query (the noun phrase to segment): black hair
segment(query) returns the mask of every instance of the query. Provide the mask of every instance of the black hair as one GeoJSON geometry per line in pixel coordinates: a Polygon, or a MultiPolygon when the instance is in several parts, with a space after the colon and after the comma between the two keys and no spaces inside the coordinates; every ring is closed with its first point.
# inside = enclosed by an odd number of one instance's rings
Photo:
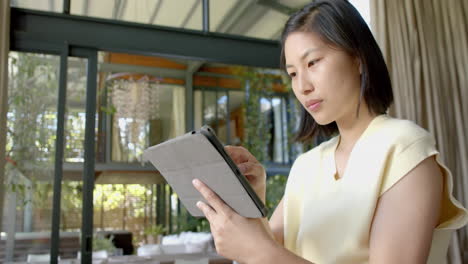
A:
{"type": "MultiPolygon", "coordinates": [[[[393,94],[389,74],[382,54],[369,28],[357,10],[346,0],[316,0],[291,15],[285,25],[281,38],[281,67],[285,69],[285,60],[284,47],[286,39],[291,33],[298,32],[312,32],[318,34],[321,39],[326,43],[346,52],[352,56],[358,58],[361,64],[361,86],[359,103],[357,107],[357,114],[363,97],[370,112],[376,114],[384,114],[387,110],[393,101],[393,94]]],[[[338,132],[338,128],[335,122],[325,125],[318,125],[313,118],[303,106],[299,130],[294,139],[300,142],[306,142],[310,141],[318,134],[325,136],[330,136],[338,132]]]]}

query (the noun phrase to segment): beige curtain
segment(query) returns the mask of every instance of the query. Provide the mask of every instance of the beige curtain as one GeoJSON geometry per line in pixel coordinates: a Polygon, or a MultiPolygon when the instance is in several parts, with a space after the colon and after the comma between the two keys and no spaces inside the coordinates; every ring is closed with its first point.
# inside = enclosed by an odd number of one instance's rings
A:
{"type": "MultiPolygon", "coordinates": [[[[454,191],[455,195],[464,205],[468,205],[468,141],[466,134],[468,127],[468,0],[371,0],[371,20],[373,32],[377,39],[386,59],[391,76],[395,98],[395,104],[391,110],[392,114],[398,117],[413,120],[428,130],[435,136],[439,150],[445,163],[453,172],[455,184],[454,191]]],[[[457,232],[453,239],[448,255],[448,263],[453,264],[468,263],[463,257],[468,255],[464,252],[468,249],[467,232],[466,228],[457,232]]]]}
{"type": "Polygon", "coordinates": [[[9,45],[10,37],[9,39],[10,25],[10,0],[0,1],[0,230],[2,226],[4,198],[4,177],[6,136],[7,97],[8,99],[8,61],[9,45]]]}
{"type": "Polygon", "coordinates": [[[172,116],[170,134],[171,138],[183,135],[186,131],[185,130],[185,87],[181,86],[174,86],[172,94],[172,116]]]}

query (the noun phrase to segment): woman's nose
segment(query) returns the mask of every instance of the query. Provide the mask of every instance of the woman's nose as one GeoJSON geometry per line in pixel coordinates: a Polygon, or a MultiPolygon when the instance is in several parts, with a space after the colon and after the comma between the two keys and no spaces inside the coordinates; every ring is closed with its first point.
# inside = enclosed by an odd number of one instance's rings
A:
{"type": "Polygon", "coordinates": [[[308,94],[314,90],[314,86],[313,86],[312,82],[307,74],[301,74],[300,78],[299,79],[299,89],[300,93],[304,94],[308,94]]]}

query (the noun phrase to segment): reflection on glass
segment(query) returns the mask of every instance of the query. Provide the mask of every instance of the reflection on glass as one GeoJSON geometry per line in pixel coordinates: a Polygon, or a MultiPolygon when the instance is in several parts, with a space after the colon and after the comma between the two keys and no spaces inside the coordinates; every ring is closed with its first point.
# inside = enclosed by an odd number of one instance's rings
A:
{"type": "Polygon", "coordinates": [[[66,162],[84,162],[84,140],[86,116],[86,107],[85,103],[86,97],[86,72],[87,66],[86,59],[71,57],[68,59],[67,86],[66,117],[65,122],[65,147],[64,158],[66,162]]]}
{"type": "Polygon", "coordinates": [[[217,134],[218,124],[216,117],[217,113],[217,112],[216,91],[204,90],[203,93],[203,124],[212,127],[215,131],[217,134]]]}
{"type": "Polygon", "coordinates": [[[227,114],[228,99],[227,92],[224,92],[220,91],[216,93],[217,97],[216,104],[216,109],[217,131],[217,135],[220,140],[222,144],[227,144],[228,133],[229,125],[230,125],[227,121],[229,120],[227,114]]]}
{"type": "Polygon", "coordinates": [[[287,144],[288,140],[287,135],[287,131],[288,127],[286,122],[287,116],[286,99],[282,96],[275,96],[271,97],[262,97],[260,100],[261,105],[260,106],[263,117],[263,121],[266,125],[267,135],[264,135],[265,140],[268,142],[265,146],[265,151],[270,161],[278,163],[285,163],[289,161],[289,158],[287,144]]]}
{"type": "Polygon", "coordinates": [[[7,140],[6,153],[7,163],[5,169],[6,182],[3,221],[4,225],[1,229],[6,232],[1,234],[1,241],[7,245],[12,245],[12,248],[5,248],[5,254],[1,254],[0,262],[9,261],[26,261],[29,254],[35,252],[39,254],[48,254],[50,250],[51,221],[55,151],[55,141],[56,131],[59,57],[37,54],[10,52],[8,61],[9,73],[8,109],[7,118],[7,140]]]}
{"type": "Polygon", "coordinates": [[[108,79],[106,86],[109,98],[108,99],[112,109],[112,140],[112,160],[129,162],[140,161],[143,151],[148,147],[185,133],[185,88],[181,86],[162,84],[147,77],[136,80],[120,78],[126,76],[120,76],[115,79],[108,79]]]}
{"type": "Polygon", "coordinates": [[[202,96],[203,98],[203,92],[200,90],[195,90],[194,93],[194,129],[200,129],[203,125],[203,104],[202,100],[203,102],[202,96]]]}
{"type": "Polygon", "coordinates": [[[264,131],[262,131],[262,137],[264,141],[264,153],[267,153],[267,160],[271,160],[272,155],[273,157],[272,133],[271,129],[273,128],[273,124],[272,123],[274,115],[273,111],[272,110],[272,105],[271,98],[263,97],[261,98],[260,99],[260,110],[263,116],[264,117],[260,119],[260,122],[262,122],[264,127],[264,131]]]}
{"type": "Polygon", "coordinates": [[[229,99],[229,109],[230,135],[230,140],[229,144],[234,145],[240,145],[244,138],[244,109],[245,93],[241,91],[228,91],[229,99]]]}
{"type": "Polygon", "coordinates": [[[243,104],[245,97],[244,91],[234,91],[222,90],[216,91],[201,89],[194,91],[194,119],[195,129],[199,129],[202,125],[208,125],[215,129],[217,136],[223,144],[239,145],[243,139],[243,120],[244,116],[243,111],[243,104]]]}

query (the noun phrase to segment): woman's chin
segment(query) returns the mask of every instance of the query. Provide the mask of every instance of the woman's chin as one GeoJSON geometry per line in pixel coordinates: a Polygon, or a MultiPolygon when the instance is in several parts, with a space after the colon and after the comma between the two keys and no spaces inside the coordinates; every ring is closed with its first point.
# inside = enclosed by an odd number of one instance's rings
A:
{"type": "Polygon", "coordinates": [[[315,113],[317,114],[312,114],[312,116],[315,121],[318,125],[324,126],[329,124],[335,121],[333,119],[326,116],[319,114],[321,113],[315,113]]]}

